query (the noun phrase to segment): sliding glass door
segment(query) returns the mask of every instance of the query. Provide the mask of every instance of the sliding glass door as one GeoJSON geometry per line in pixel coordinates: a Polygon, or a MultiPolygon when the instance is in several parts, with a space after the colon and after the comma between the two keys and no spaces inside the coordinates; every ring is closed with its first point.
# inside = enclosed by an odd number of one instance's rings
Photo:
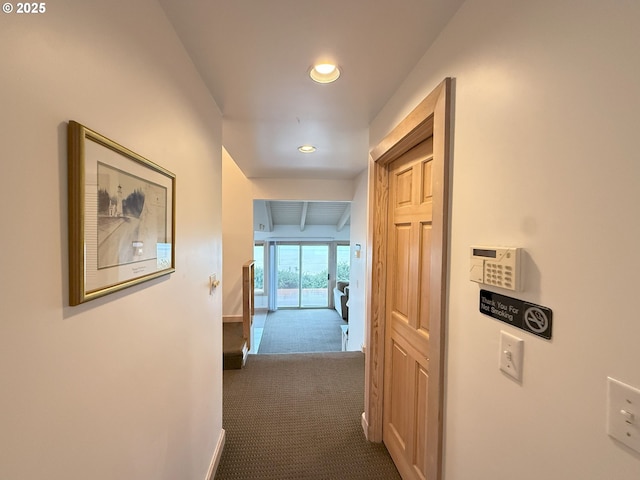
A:
{"type": "Polygon", "coordinates": [[[329,272],[328,274],[329,256],[329,245],[301,245],[301,282],[302,286],[300,307],[327,308],[329,299],[328,294],[329,272]]]}
{"type": "Polygon", "coordinates": [[[277,308],[300,307],[300,245],[288,245],[277,245],[277,308]]]}
{"type": "Polygon", "coordinates": [[[329,306],[329,244],[278,244],[277,249],[277,308],[325,308],[329,306]]]}

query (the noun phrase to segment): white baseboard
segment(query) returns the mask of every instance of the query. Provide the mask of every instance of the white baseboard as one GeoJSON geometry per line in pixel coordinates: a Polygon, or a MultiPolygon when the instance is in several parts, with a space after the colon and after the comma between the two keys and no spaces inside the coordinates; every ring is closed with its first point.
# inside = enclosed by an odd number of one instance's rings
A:
{"type": "Polygon", "coordinates": [[[207,475],[205,480],[213,480],[219,464],[224,446],[225,442],[226,433],[224,429],[222,429],[213,455],[207,475]]]}
{"type": "Polygon", "coordinates": [[[366,418],[365,412],[363,412],[361,418],[361,425],[363,429],[364,433],[366,439],[369,440],[369,425],[366,418]]]}
{"type": "Polygon", "coordinates": [[[223,323],[230,323],[243,322],[243,316],[241,315],[225,315],[227,316],[223,316],[223,323]]]}

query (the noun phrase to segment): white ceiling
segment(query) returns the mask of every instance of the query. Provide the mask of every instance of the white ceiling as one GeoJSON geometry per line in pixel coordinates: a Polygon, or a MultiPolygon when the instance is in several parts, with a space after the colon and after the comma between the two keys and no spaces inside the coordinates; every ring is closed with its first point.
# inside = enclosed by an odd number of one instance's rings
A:
{"type": "Polygon", "coordinates": [[[315,202],[293,201],[274,201],[254,200],[254,231],[272,232],[278,226],[284,225],[288,226],[293,225],[299,228],[302,233],[307,226],[318,225],[334,227],[337,232],[350,225],[351,207],[351,202],[315,202]]]}
{"type": "Polygon", "coordinates": [[[368,126],[428,48],[463,0],[159,0],[199,72],[223,114],[223,145],[247,177],[316,178],[350,179],[365,168],[369,149],[368,126]],[[308,76],[310,66],[319,60],[331,61],[339,64],[343,72],[338,82],[326,85],[315,84],[308,76]],[[306,143],[315,145],[318,151],[309,155],[298,152],[297,147],[306,143]]]}

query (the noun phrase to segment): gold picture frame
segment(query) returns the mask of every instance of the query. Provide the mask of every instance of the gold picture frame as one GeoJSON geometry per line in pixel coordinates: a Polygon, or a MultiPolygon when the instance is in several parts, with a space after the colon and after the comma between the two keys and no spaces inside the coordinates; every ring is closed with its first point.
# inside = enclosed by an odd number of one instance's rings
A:
{"type": "Polygon", "coordinates": [[[69,121],[68,128],[69,301],[71,307],[167,274],[175,272],[175,175],[162,167],[75,121],[69,121]]]}

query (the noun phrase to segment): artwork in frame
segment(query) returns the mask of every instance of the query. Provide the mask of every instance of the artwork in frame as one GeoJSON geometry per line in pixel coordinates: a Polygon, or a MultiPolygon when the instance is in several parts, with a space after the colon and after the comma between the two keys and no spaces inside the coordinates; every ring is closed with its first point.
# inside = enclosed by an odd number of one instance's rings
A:
{"type": "Polygon", "coordinates": [[[74,306],[119,290],[175,272],[175,175],[167,170],[96,132],[74,121],[68,123],[68,190],[69,214],[69,302],[74,306]]]}

